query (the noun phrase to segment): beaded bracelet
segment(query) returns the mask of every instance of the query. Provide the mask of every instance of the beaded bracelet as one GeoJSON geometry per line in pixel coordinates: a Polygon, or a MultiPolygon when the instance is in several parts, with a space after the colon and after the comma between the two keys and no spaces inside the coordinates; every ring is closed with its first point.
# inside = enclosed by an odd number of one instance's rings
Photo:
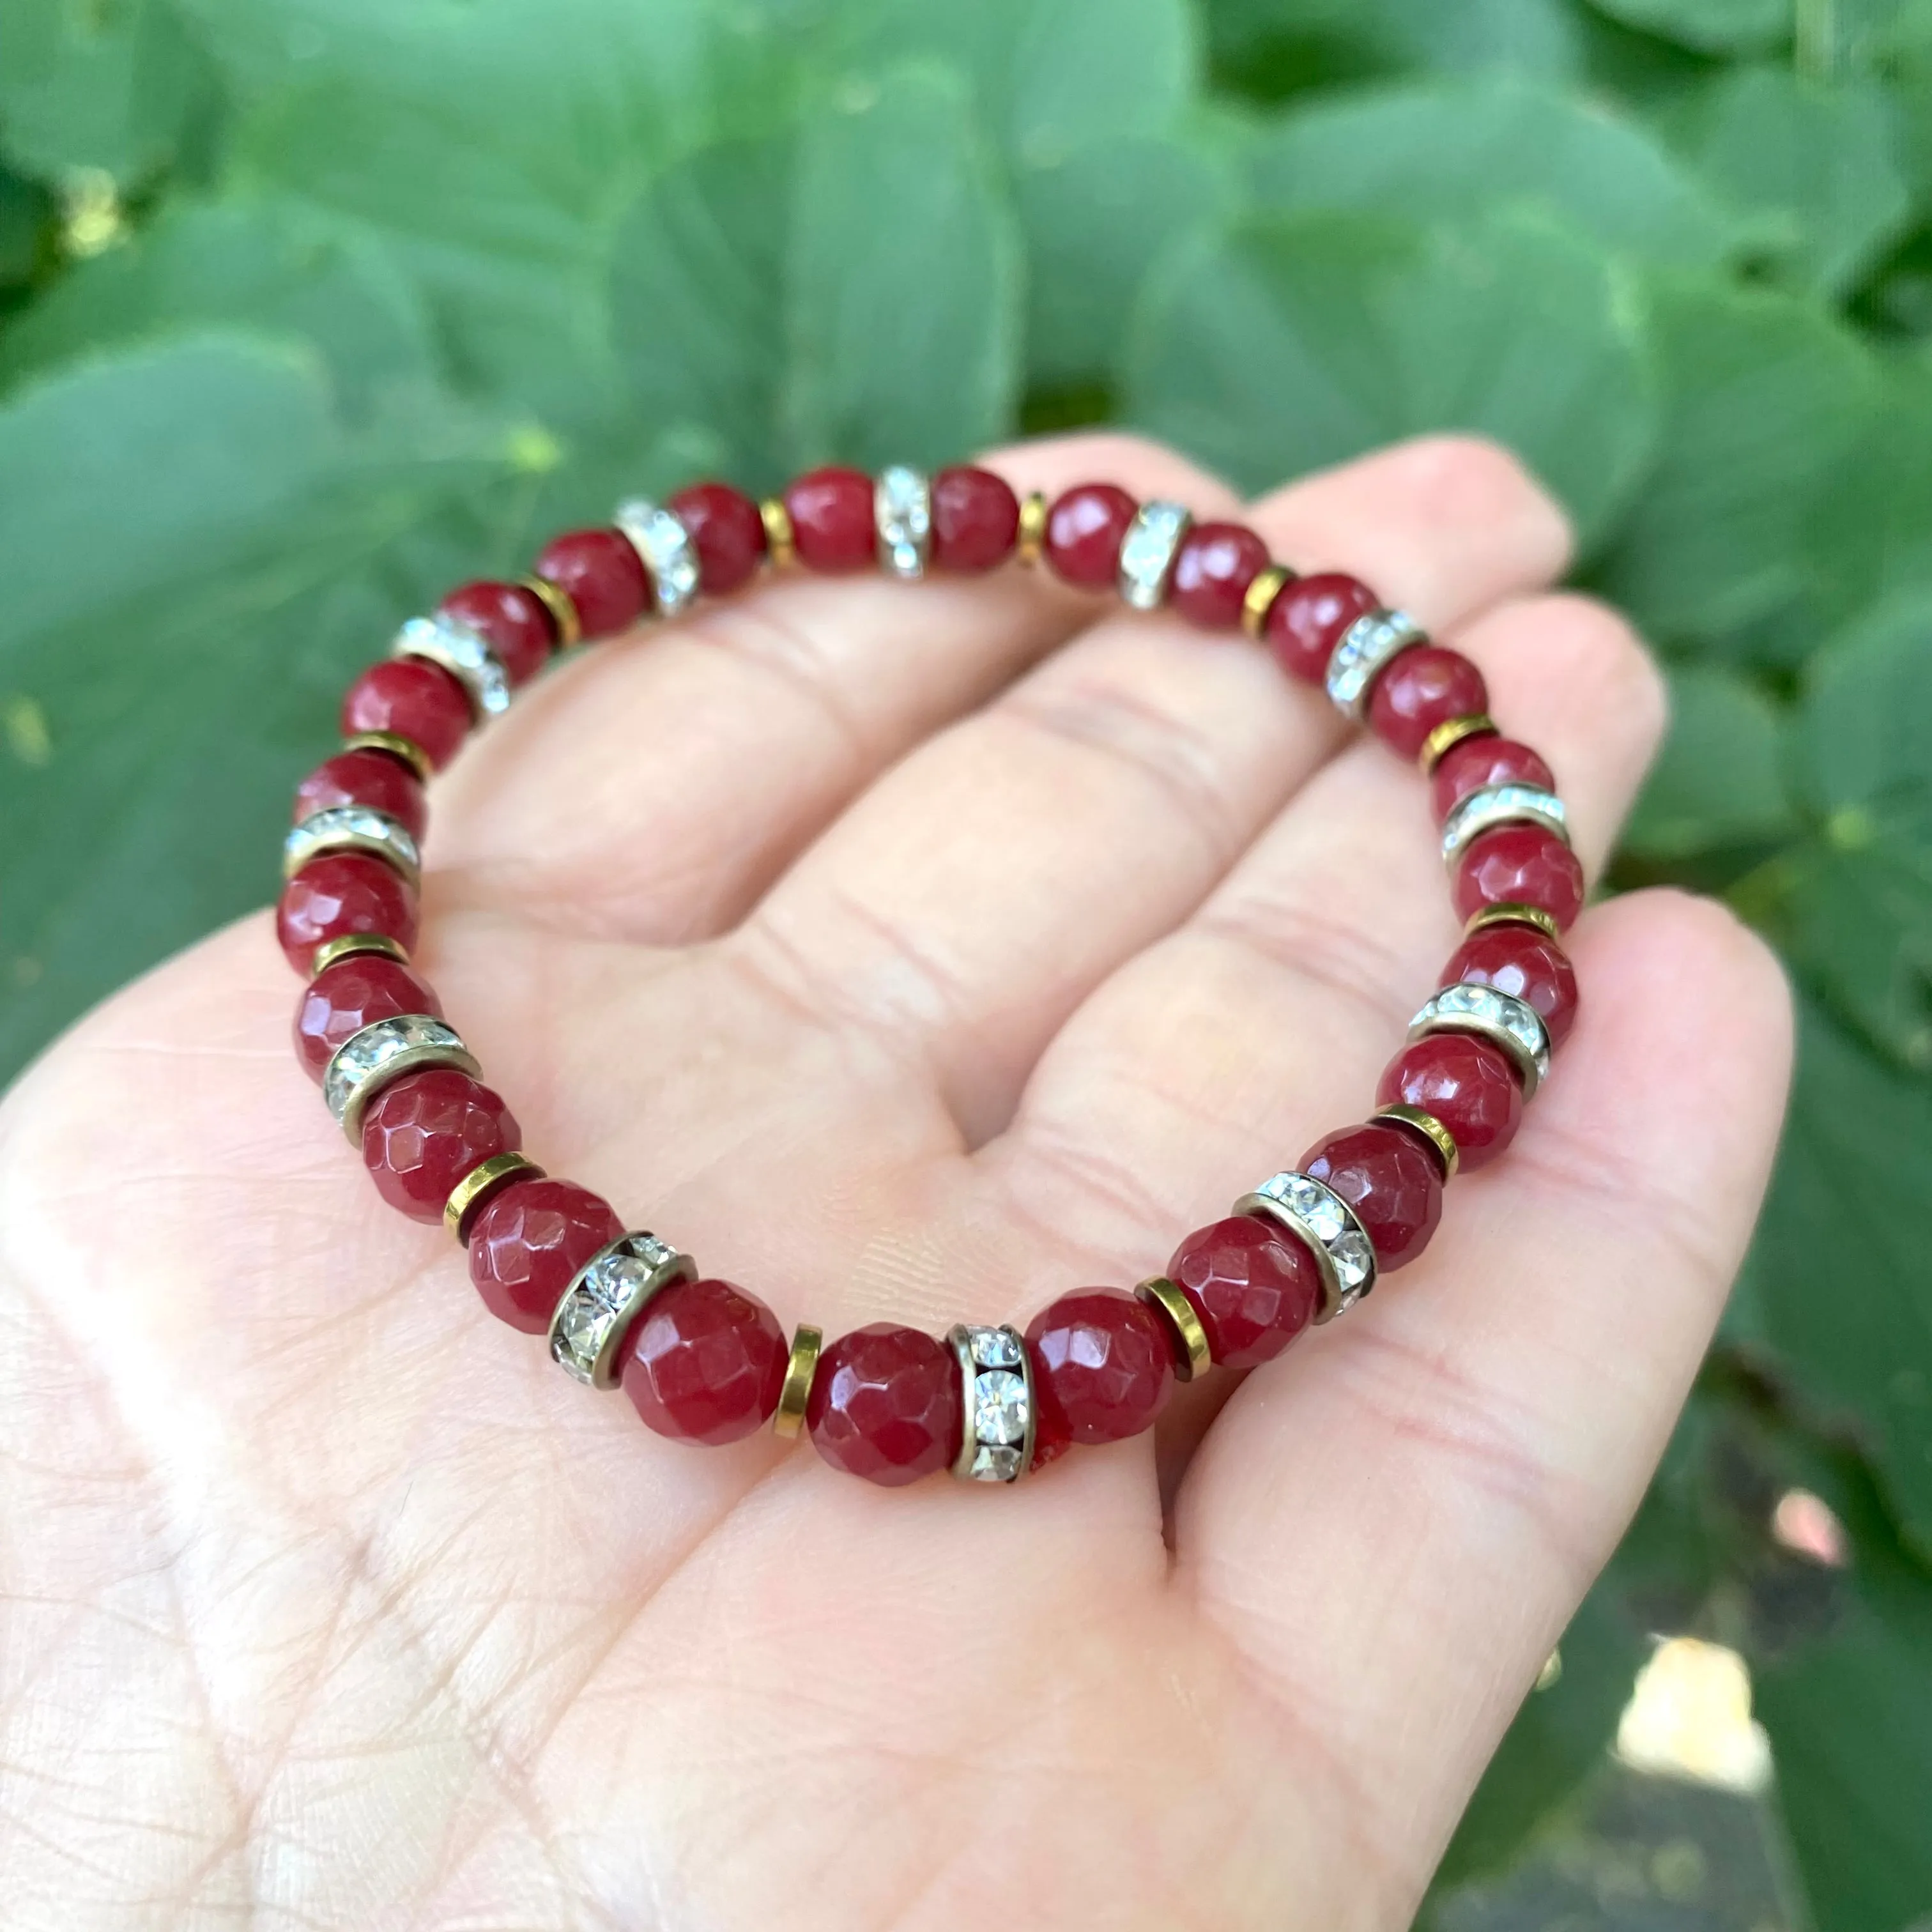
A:
{"type": "Polygon", "coordinates": [[[972,466],[924,474],[898,466],[878,476],[824,467],[762,503],[718,482],[619,507],[610,526],[558,537],[520,581],[469,583],[400,630],[392,655],[356,678],[342,707],[346,745],[301,784],[286,850],[278,936],[292,967],[310,976],[294,1025],[298,1054],[390,1204],[455,1235],[485,1305],[512,1327],[545,1335],[552,1358],[580,1382],[626,1390],[647,1425],[679,1441],[723,1444],[770,1424],[781,1436],[806,1432],[829,1463],[888,1486],[947,1467],[965,1479],[1010,1483],[1077,1443],[1118,1441],[1150,1426],[1178,1380],[1270,1360],[1306,1328],[1346,1310],[1423,1250],[1438,1220],[1444,1183],[1503,1150],[1575,1016],[1576,985],[1557,936],[1580,910],[1584,885],[1549,768],[1532,749],[1497,734],[1479,670],[1346,574],[1295,575],[1250,530],[1096,483],[1021,500],[1000,477],[972,466]],[[961,1324],[946,1336],[878,1323],[831,1342],[802,1323],[789,1344],[770,1310],[648,1231],[628,1232],[602,1198],[544,1172],[519,1150],[520,1130],[408,961],[415,940],[425,782],[557,651],[740,588],[761,570],[982,573],[1015,558],[1145,610],[1166,607],[1206,629],[1242,629],[1430,776],[1454,903],[1467,934],[1382,1078],[1370,1120],[1333,1133],[1180,1243],[1164,1271],[1134,1289],[1084,1288],[1056,1300],[1027,1328],[961,1324]]]}

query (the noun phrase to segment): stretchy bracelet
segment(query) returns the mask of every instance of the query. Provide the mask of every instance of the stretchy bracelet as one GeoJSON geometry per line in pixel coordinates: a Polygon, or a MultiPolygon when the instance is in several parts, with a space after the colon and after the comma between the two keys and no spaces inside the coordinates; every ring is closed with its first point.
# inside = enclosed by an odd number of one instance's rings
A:
{"type": "Polygon", "coordinates": [[[1348,575],[1295,575],[1249,530],[1096,483],[1022,500],[996,475],[965,466],[939,471],[815,470],[763,503],[717,482],[619,507],[611,526],[560,536],[522,580],[472,582],[401,629],[392,654],[355,680],[342,708],[346,743],[299,786],[278,920],[281,946],[307,983],[294,1028],[298,1054],[388,1202],[412,1218],[448,1226],[487,1306],[513,1327],[542,1335],[560,1367],[592,1388],[623,1387],[648,1426],[679,1441],[724,1444],[770,1424],[782,1436],[805,1432],[832,1466],[890,1486],[946,1467],[966,1480],[1010,1483],[1078,1444],[1118,1441],[1150,1426],[1178,1381],[1270,1360],[1307,1326],[1346,1310],[1422,1250],[1438,1220],[1444,1183],[1505,1148],[1576,1010],[1574,970],[1556,940],[1580,910],[1584,885],[1550,769],[1532,749],[1497,734],[1479,670],[1348,575]],[[1211,630],[1244,631],[1428,776],[1454,901],[1467,934],[1382,1077],[1370,1119],[1322,1137],[1299,1162],[1240,1196],[1227,1217],[1186,1235],[1161,1273],[1133,1289],[1084,1288],[1054,1301],[1025,1329],[962,1323],[944,1336],[877,1324],[832,1340],[802,1324],[789,1344],[771,1310],[649,1231],[627,1231],[602,1198],[544,1172],[520,1151],[518,1126],[408,961],[415,942],[425,782],[556,652],[742,587],[762,570],[979,573],[1014,560],[1211,630]]]}

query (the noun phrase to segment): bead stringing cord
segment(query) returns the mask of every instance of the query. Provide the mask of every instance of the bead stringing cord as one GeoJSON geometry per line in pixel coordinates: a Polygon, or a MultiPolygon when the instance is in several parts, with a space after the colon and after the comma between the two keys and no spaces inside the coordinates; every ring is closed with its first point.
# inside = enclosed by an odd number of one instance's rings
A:
{"type": "Polygon", "coordinates": [[[623,1388],[651,1428],[684,1442],[722,1444],[768,1426],[781,1438],[805,1432],[833,1466],[893,1487],[944,1468],[968,1480],[1007,1485],[1078,1444],[1119,1440],[1150,1427],[1179,1381],[1270,1360],[1307,1328],[1346,1312],[1423,1250],[1439,1218],[1444,1184],[1507,1147],[1575,1017],[1575,976],[1557,940],[1581,906],[1584,881],[1547,765],[1491,722],[1480,673],[1355,578],[1274,562],[1253,532],[1097,482],[1023,497],[986,469],[892,466],[876,476],[828,467],[761,501],[718,482],[619,505],[608,526],[560,536],[520,579],[462,586],[436,610],[404,623],[388,658],[358,677],[344,706],[344,747],[303,782],[288,839],[277,936],[306,985],[295,1027],[300,1060],[391,1203],[456,1237],[484,1304],[509,1324],[544,1336],[557,1364],[592,1388],[623,1388]],[[1061,1295],[1025,1328],[962,1322],[944,1336],[884,1322],[832,1339],[802,1322],[788,1344],[772,1311],[574,1183],[550,1178],[520,1150],[518,1125],[409,962],[415,944],[425,782],[553,656],[779,571],[974,574],[1007,564],[1030,565],[1140,610],[1166,610],[1201,628],[1244,633],[1426,775],[1463,939],[1383,1075],[1368,1119],[1330,1133],[1192,1234],[1136,1288],[1083,1288],[1061,1295]]]}

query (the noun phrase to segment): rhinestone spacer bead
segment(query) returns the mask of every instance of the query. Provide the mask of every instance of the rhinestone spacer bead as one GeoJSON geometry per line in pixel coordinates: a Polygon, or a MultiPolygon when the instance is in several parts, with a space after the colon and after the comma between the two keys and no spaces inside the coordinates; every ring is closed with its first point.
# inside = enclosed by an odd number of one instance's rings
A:
{"type": "Polygon", "coordinates": [[[284,877],[291,878],[311,860],[326,854],[351,851],[369,853],[388,862],[413,888],[420,883],[420,852],[408,828],[392,814],[362,804],[348,804],[326,808],[308,816],[291,830],[284,841],[283,867],[284,877]]]}
{"type": "Polygon", "coordinates": [[[698,1272],[694,1262],[648,1231],[628,1232],[599,1251],[580,1270],[560,1297],[550,1323],[548,1340],[552,1358],[578,1381],[601,1390],[616,1385],[616,1358],[630,1326],[654,1296],[674,1282],[695,1280],[698,1272]]]}
{"type": "Polygon", "coordinates": [[[901,579],[916,580],[923,576],[931,549],[932,507],[929,478],[922,472],[905,465],[891,465],[879,473],[874,486],[874,515],[878,559],[882,568],[901,579]]]}
{"type": "Polygon", "coordinates": [[[700,566],[695,545],[686,526],[675,514],[643,497],[621,502],[614,514],[612,523],[634,550],[651,584],[657,613],[667,618],[677,616],[694,599],[700,586],[700,566]]]}
{"type": "Polygon", "coordinates": [[[1434,1032],[1456,1031],[1474,1034],[1492,1040],[1509,1055],[1522,1080],[1524,1100],[1532,1098],[1551,1064],[1549,1035],[1540,1015],[1528,1003],[1490,986],[1462,982],[1438,992],[1414,1017],[1406,1036],[1412,1042],[1434,1032]]]}
{"type": "Polygon", "coordinates": [[[1325,686],[1332,702],[1349,718],[1359,722],[1365,717],[1367,698],[1376,676],[1399,652],[1426,640],[1426,634],[1406,613],[1381,609],[1358,618],[1336,644],[1325,673],[1325,686]]]}
{"type": "Polygon", "coordinates": [[[961,1447],[952,1472],[961,1479],[1011,1484],[1031,1466],[1037,1422],[1030,1363],[1022,1336],[1012,1328],[958,1324],[950,1330],[947,1339],[958,1360],[962,1377],[963,1420],[961,1447]]]}
{"type": "Polygon", "coordinates": [[[427,1015],[404,1015],[376,1021],[358,1030],[338,1048],[326,1068],[322,1086],[325,1102],[352,1144],[359,1143],[362,1115],[370,1100],[384,1087],[404,1074],[432,1066],[453,1068],[474,1077],[480,1074],[479,1066],[455,1030],[441,1019],[427,1015]]]}
{"type": "Polygon", "coordinates": [[[1136,610],[1151,610],[1164,602],[1176,554],[1192,520],[1186,508],[1172,501],[1156,500],[1140,506],[1121,542],[1118,569],[1118,586],[1123,600],[1136,610]]]}
{"type": "Polygon", "coordinates": [[[1233,1213],[1264,1215],[1297,1236],[1311,1249],[1322,1278],[1323,1306],[1316,1318],[1318,1324],[1331,1319],[1370,1293],[1375,1285],[1378,1266],[1372,1244],[1349,1204],[1325,1184],[1298,1172],[1286,1171],[1274,1175],[1234,1204],[1233,1213]]]}
{"type": "Polygon", "coordinates": [[[1540,788],[1514,784],[1506,784],[1479,788],[1460,800],[1444,820],[1441,847],[1444,862],[1452,866],[1464,850],[1481,834],[1504,824],[1523,823],[1536,824],[1569,844],[1566,808],[1560,796],[1540,788]]]}
{"type": "Polygon", "coordinates": [[[507,671],[478,633],[444,614],[410,619],[402,626],[392,645],[392,656],[416,656],[438,664],[456,677],[468,694],[473,713],[479,718],[501,715],[509,706],[511,689],[507,671]]]}

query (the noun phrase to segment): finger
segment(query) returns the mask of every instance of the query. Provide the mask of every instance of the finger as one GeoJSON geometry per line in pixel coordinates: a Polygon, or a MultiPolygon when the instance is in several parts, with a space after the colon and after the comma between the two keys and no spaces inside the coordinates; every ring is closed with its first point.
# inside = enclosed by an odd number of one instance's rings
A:
{"type": "Polygon", "coordinates": [[[1577,967],[1590,993],[1537,1118],[1506,1160],[1460,1184],[1428,1256],[1354,1313],[1243,1385],[1211,1432],[1180,1492],[1180,1576],[1259,1681],[1321,1738],[1324,1760],[1344,1766],[1354,1825],[1420,1889],[1490,1751],[1634,1510],[1680,1408],[1746,1243],[1774,1150],[1790,1060],[1789,998],[1774,960],[1754,938],[1712,904],[1660,892],[1621,900],[1588,916],[1578,932],[1577,967]]]}
{"type": "MultiPolygon", "coordinates": [[[[926,746],[891,773],[777,887],[737,941],[746,956],[823,1015],[890,1037],[900,1052],[931,1070],[972,1142],[1002,1126],[1040,1047],[1101,977],[1190,910],[1336,740],[1333,709],[1245,640],[1206,638],[1174,614],[1112,616],[1023,679],[994,705],[926,746]]],[[[1445,622],[1560,568],[1567,539],[1560,514],[1512,458],[1481,442],[1435,440],[1386,452],[1264,500],[1250,519],[1278,553],[1303,557],[1348,529],[1347,555],[1390,596],[1445,622]]],[[[1176,495],[1210,516],[1235,514],[1225,491],[1151,446],[1121,446],[1113,473],[1138,496],[1176,495]]]]}

